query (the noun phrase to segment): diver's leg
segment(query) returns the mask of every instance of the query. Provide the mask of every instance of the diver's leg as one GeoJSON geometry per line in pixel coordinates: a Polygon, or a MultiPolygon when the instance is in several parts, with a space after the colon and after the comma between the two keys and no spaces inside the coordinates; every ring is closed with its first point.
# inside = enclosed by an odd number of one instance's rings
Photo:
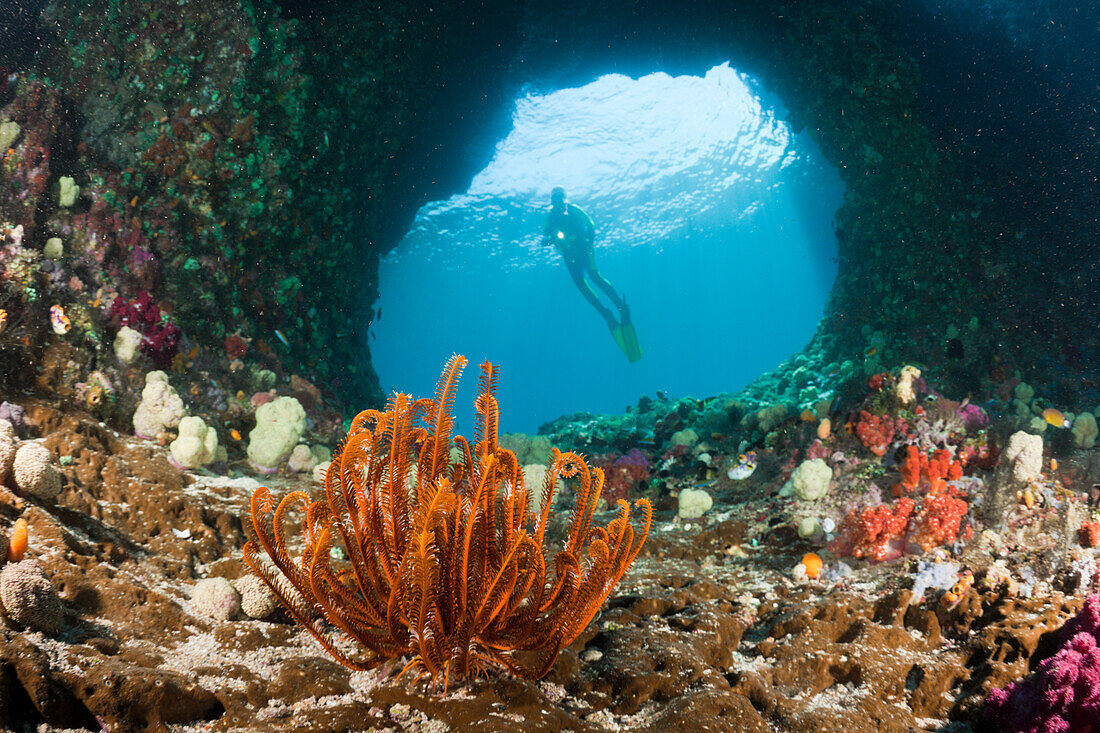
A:
{"type": "Polygon", "coordinates": [[[575,285],[585,299],[597,310],[607,323],[609,327],[614,327],[617,323],[611,311],[601,303],[596,293],[584,277],[585,269],[578,262],[567,260],[566,264],[569,273],[575,285]]]}
{"type": "Polygon", "coordinates": [[[588,278],[600,287],[619,311],[623,313],[626,307],[625,299],[619,295],[611,284],[603,275],[598,272],[595,265],[594,254],[590,251],[586,259],[586,271],[588,278]]]}

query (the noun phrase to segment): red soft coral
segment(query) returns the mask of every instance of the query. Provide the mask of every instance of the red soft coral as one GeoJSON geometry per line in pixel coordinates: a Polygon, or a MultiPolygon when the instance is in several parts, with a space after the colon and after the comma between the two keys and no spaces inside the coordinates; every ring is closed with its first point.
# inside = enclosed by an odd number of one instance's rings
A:
{"type": "Polygon", "coordinates": [[[901,554],[898,545],[904,546],[904,537],[909,518],[915,506],[915,502],[907,497],[899,500],[893,509],[885,505],[874,507],[866,507],[849,511],[842,522],[838,534],[838,538],[829,545],[830,550],[839,555],[849,554],[857,558],[867,558],[875,562],[881,562],[901,554]]]}
{"type": "Polygon", "coordinates": [[[962,499],[946,494],[926,497],[918,514],[913,521],[912,538],[924,551],[953,542],[957,539],[961,521],[968,511],[968,504],[962,499]]]}
{"type": "Polygon", "coordinates": [[[861,410],[855,429],[857,435],[865,446],[874,454],[882,457],[896,434],[904,433],[907,427],[906,423],[902,418],[895,419],[887,414],[879,416],[871,414],[865,410],[861,410]]]}

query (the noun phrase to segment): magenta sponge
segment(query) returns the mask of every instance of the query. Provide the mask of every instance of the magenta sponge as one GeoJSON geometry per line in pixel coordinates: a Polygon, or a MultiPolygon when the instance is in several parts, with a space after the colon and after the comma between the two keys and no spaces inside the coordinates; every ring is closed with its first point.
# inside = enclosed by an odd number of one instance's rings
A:
{"type": "Polygon", "coordinates": [[[1055,655],[1040,663],[1034,674],[1003,689],[993,689],[986,700],[985,717],[1001,733],[1100,733],[1100,594],[1089,597],[1080,613],[1064,625],[1061,635],[1063,643],[1055,655]]]}

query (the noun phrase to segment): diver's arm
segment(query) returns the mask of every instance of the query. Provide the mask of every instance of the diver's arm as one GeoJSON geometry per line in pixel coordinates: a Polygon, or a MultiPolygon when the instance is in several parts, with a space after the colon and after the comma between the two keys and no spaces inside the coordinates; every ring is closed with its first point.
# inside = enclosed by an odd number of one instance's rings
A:
{"type": "Polygon", "coordinates": [[[559,227],[555,225],[554,216],[547,215],[544,226],[543,235],[541,242],[542,246],[553,246],[560,237],[561,231],[559,227]]]}
{"type": "Polygon", "coordinates": [[[594,242],[595,228],[593,220],[585,211],[574,205],[571,205],[572,213],[574,213],[579,221],[584,239],[590,243],[594,242]]]}

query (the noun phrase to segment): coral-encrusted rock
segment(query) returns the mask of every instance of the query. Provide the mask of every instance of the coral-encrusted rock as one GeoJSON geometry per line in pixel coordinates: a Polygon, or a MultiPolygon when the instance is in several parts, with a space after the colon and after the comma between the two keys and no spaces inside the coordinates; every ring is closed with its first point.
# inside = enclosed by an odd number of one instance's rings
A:
{"type": "Polygon", "coordinates": [[[230,620],[241,610],[241,600],[237,591],[227,579],[219,577],[200,580],[195,586],[191,600],[194,610],[199,614],[221,620],[230,620]]]}
{"type": "Polygon", "coordinates": [[[707,491],[702,489],[696,490],[686,488],[680,491],[678,499],[678,516],[682,519],[695,519],[703,516],[713,506],[713,499],[707,491]]]}
{"type": "Polygon", "coordinates": [[[52,585],[36,560],[26,559],[16,563],[8,563],[0,573],[0,601],[8,615],[18,623],[49,634],[56,634],[61,629],[64,612],[63,606],[52,585]]]}
{"type": "Polygon", "coordinates": [[[275,595],[265,583],[254,575],[248,575],[234,581],[234,586],[239,593],[241,610],[249,617],[255,619],[264,619],[271,615],[277,609],[277,600],[275,595]]]}
{"type": "Polygon", "coordinates": [[[784,495],[794,494],[803,501],[815,501],[824,497],[828,491],[833,474],[832,469],[821,458],[815,458],[804,462],[793,471],[788,486],[783,487],[784,495]]]}
{"type": "Polygon", "coordinates": [[[298,444],[293,450],[288,460],[288,467],[290,471],[298,473],[310,473],[317,462],[308,445],[302,444],[298,444]]]}
{"type": "Polygon", "coordinates": [[[53,502],[61,490],[60,476],[52,464],[52,453],[39,443],[27,443],[20,446],[16,452],[12,467],[16,485],[23,491],[44,502],[53,502]]]}
{"type": "Polygon", "coordinates": [[[318,464],[312,469],[312,477],[315,483],[324,484],[328,470],[331,465],[331,461],[326,461],[326,462],[318,464]]]}

